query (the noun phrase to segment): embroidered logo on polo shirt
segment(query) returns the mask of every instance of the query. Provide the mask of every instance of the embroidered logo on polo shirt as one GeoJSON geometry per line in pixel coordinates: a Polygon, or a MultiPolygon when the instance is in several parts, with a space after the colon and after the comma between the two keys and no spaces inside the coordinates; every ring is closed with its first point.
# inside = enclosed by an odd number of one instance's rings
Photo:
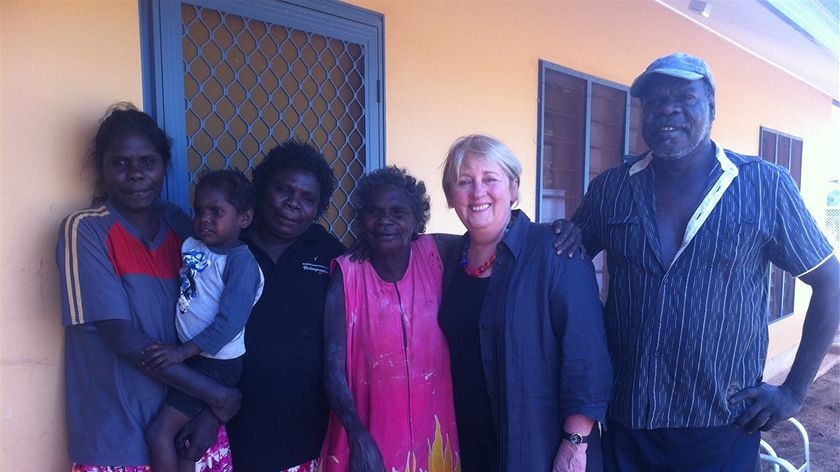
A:
{"type": "Polygon", "coordinates": [[[302,269],[305,271],[312,271],[316,272],[320,274],[327,275],[329,274],[329,270],[327,266],[322,265],[313,263],[303,262],[302,265],[302,269]]]}

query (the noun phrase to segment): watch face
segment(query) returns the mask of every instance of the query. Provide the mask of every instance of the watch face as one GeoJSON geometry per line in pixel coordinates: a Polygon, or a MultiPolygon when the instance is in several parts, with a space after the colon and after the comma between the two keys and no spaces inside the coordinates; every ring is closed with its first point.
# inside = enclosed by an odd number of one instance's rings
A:
{"type": "Polygon", "coordinates": [[[587,443],[588,436],[581,435],[580,433],[573,433],[563,432],[563,438],[567,440],[574,445],[578,445],[587,443]]]}

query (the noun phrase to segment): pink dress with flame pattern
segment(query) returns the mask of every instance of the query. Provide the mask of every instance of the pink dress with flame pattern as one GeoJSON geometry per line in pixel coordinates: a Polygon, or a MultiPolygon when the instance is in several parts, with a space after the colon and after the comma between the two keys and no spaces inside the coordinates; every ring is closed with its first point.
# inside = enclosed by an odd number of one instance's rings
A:
{"type": "MultiPolygon", "coordinates": [[[[388,472],[449,472],[460,471],[456,422],[454,411],[448,346],[436,320],[441,301],[443,265],[433,237],[424,235],[411,244],[411,258],[405,275],[396,283],[383,281],[369,262],[354,263],[346,255],[335,260],[343,272],[347,330],[347,372],[349,385],[360,417],[378,444],[388,472]]],[[[349,448],[346,434],[338,418],[332,413],[321,457],[321,471],[326,472],[345,472],[349,470],[349,448]]]]}

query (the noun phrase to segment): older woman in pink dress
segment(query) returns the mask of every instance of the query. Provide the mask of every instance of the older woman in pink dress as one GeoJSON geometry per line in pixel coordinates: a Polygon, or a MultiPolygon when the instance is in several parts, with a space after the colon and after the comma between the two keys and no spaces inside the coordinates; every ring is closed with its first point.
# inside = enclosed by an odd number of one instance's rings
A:
{"type": "Polygon", "coordinates": [[[448,347],[437,323],[437,313],[441,303],[443,266],[440,250],[445,250],[452,238],[421,235],[429,216],[429,201],[424,185],[399,168],[388,167],[374,172],[362,179],[354,196],[358,221],[361,225],[360,244],[365,244],[369,259],[356,262],[346,255],[333,262],[333,274],[326,301],[325,320],[326,389],[333,411],[322,453],[321,467],[324,472],[420,471],[451,472],[460,470],[448,347]]]}

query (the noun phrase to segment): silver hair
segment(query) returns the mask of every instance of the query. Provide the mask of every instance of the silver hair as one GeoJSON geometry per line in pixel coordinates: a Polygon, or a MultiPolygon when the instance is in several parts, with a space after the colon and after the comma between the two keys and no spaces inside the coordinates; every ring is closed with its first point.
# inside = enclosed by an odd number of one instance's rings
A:
{"type": "Polygon", "coordinates": [[[442,185],[449,206],[451,207],[452,186],[457,182],[461,166],[465,158],[470,155],[479,157],[500,166],[511,181],[519,181],[522,170],[522,165],[511,149],[496,138],[485,135],[474,134],[458,138],[449,149],[443,167],[442,185]]]}

